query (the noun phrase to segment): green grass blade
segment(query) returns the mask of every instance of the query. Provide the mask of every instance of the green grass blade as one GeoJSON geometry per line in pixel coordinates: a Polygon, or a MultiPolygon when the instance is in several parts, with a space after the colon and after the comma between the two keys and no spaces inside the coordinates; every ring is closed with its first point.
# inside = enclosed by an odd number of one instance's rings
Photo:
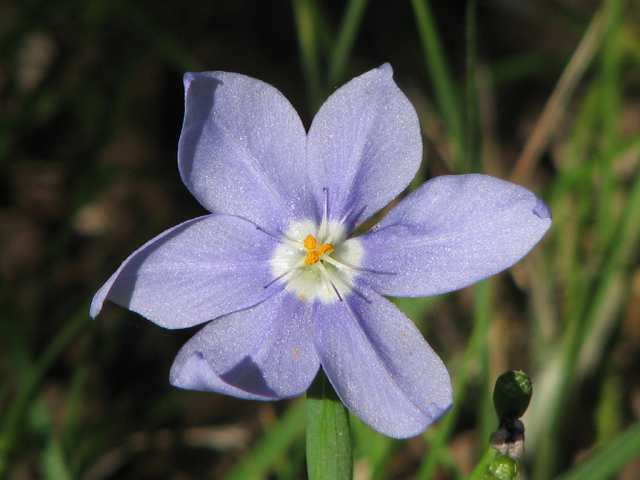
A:
{"type": "MultiPolygon", "coordinates": [[[[624,0],[611,0],[604,3],[605,35],[602,49],[600,75],[601,92],[599,96],[600,106],[600,112],[598,119],[601,124],[600,142],[602,151],[606,153],[613,151],[618,145],[619,139],[619,114],[622,103],[622,71],[624,67],[625,59],[622,42],[620,42],[621,34],[624,29],[624,0]]],[[[599,188],[600,192],[600,197],[596,207],[598,211],[598,227],[596,231],[599,243],[604,248],[616,238],[612,236],[616,218],[613,214],[617,183],[614,177],[613,155],[604,155],[599,163],[599,173],[601,177],[599,188]]]]}
{"type": "Polygon", "coordinates": [[[302,65],[309,91],[309,103],[314,113],[323,101],[321,76],[320,59],[318,48],[319,44],[318,38],[319,34],[316,18],[318,13],[318,9],[315,4],[314,0],[293,0],[292,4],[294,12],[295,22],[300,50],[302,65]]]}
{"type": "Polygon", "coordinates": [[[556,478],[556,480],[605,480],[610,478],[629,462],[632,458],[640,453],[640,423],[636,423],[613,440],[600,447],[587,458],[573,468],[568,472],[556,478]]]}
{"type": "Polygon", "coordinates": [[[483,171],[481,159],[480,128],[480,122],[478,104],[477,79],[477,0],[468,0],[466,12],[466,80],[465,139],[465,153],[464,158],[465,172],[470,172],[479,173],[483,171]]]}
{"type": "Polygon", "coordinates": [[[350,0],[346,7],[345,13],[343,19],[331,57],[329,65],[329,71],[328,80],[330,86],[335,86],[343,80],[351,53],[359,28],[361,24],[368,0],[350,0]]]}
{"type": "Polygon", "coordinates": [[[547,480],[555,467],[555,459],[559,437],[560,419],[566,408],[568,397],[557,393],[570,391],[600,362],[606,344],[617,325],[628,294],[629,277],[629,269],[637,254],[637,246],[640,241],[640,177],[637,177],[627,200],[625,210],[614,237],[621,240],[614,244],[599,272],[587,302],[578,306],[581,311],[568,312],[569,328],[565,334],[557,370],[557,377],[551,389],[554,393],[545,408],[546,429],[535,467],[535,479],[547,480]]]}
{"type": "Polygon", "coordinates": [[[43,475],[45,480],[72,480],[73,477],[67,464],[62,446],[58,439],[51,437],[48,440],[45,446],[42,459],[43,465],[43,475]]]}
{"type": "Polygon", "coordinates": [[[6,473],[9,457],[15,445],[25,413],[37,390],[43,377],[52,364],[75,337],[84,326],[89,324],[88,310],[90,305],[85,304],[78,311],[52,340],[26,375],[15,397],[9,406],[0,428],[0,478],[6,473]]]}
{"type": "Polygon", "coordinates": [[[65,450],[61,441],[55,430],[49,409],[43,396],[41,394],[33,403],[30,414],[32,426],[45,440],[42,452],[42,473],[44,480],[71,480],[73,477],[65,454],[65,450]]]}
{"type": "Polygon", "coordinates": [[[580,43],[562,74],[537,123],[535,128],[516,163],[510,178],[512,182],[522,184],[527,181],[540,157],[548,146],[550,140],[556,131],[560,121],[577,86],[590,64],[595,54],[599,50],[604,34],[603,21],[601,12],[596,12],[580,43]]]}
{"type": "MultiPolygon", "coordinates": [[[[424,459],[417,472],[416,479],[421,480],[429,480],[433,479],[438,467],[443,461],[450,438],[462,409],[463,401],[467,394],[471,381],[471,377],[475,374],[474,365],[483,364],[486,357],[490,322],[490,291],[488,279],[473,286],[476,306],[474,329],[459,367],[452,380],[454,396],[453,407],[437,425],[435,434],[428,444],[429,453],[424,459]]],[[[426,435],[430,434],[429,429],[426,435]]]]}
{"type": "Polygon", "coordinates": [[[164,58],[170,64],[178,70],[182,72],[193,71],[200,71],[205,69],[200,63],[187,49],[182,47],[175,39],[160,28],[152,24],[149,18],[138,7],[136,2],[131,2],[124,0],[120,0],[120,2],[110,5],[110,14],[118,18],[123,18],[129,23],[133,30],[143,37],[149,44],[151,48],[164,58]]]}
{"type": "Polygon", "coordinates": [[[459,161],[462,151],[462,117],[460,108],[456,100],[457,96],[441,42],[437,32],[436,24],[427,0],[411,0],[412,5],[422,46],[439,110],[455,151],[454,157],[459,161]]]}
{"type": "Polygon", "coordinates": [[[350,420],[354,449],[354,461],[362,468],[371,473],[369,478],[373,480],[383,480],[388,478],[387,466],[391,462],[393,454],[402,443],[401,440],[391,438],[375,431],[351,413],[350,420]]]}
{"type": "Polygon", "coordinates": [[[306,414],[305,402],[299,401],[292,405],[289,409],[276,424],[263,434],[260,439],[252,449],[250,454],[239,462],[238,466],[224,477],[225,480],[255,480],[263,478],[286,453],[290,446],[301,439],[304,431],[306,414]]]}
{"type": "MultiPolygon", "coordinates": [[[[601,360],[607,342],[617,325],[628,294],[629,270],[633,261],[637,256],[637,246],[640,241],[640,177],[637,177],[627,199],[623,215],[614,235],[619,240],[611,247],[591,289],[591,295],[579,297],[586,299],[566,314],[570,324],[564,336],[561,354],[557,368],[557,376],[551,389],[554,393],[545,408],[546,429],[536,464],[534,478],[542,480],[550,477],[550,473],[555,467],[555,458],[559,437],[560,419],[566,408],[567,396],[556,393],[571,391],[601,360]]],[[[639,148],[632,141],[631,148],[639,148]]]]}

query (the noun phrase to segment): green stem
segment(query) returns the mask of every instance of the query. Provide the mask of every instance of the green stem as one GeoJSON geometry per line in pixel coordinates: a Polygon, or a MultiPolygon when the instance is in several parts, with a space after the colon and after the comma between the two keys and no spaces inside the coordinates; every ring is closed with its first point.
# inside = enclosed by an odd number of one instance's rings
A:
{"type": "Polygon", "coordinates": [[[494,448],[488,447],[483,456],[474,469],[470,476],[468,480],[485,480],[491,463],[493,459],[497,457],[498,453],[494,448]]]}
{"type": "Polygon", "coordinates": [[[351,438],[348,412],[338,397],[323,371],[321,369],[307,393],[307,430],[306,439],[308,480],[351,480],[353,475],[351,438]]]}

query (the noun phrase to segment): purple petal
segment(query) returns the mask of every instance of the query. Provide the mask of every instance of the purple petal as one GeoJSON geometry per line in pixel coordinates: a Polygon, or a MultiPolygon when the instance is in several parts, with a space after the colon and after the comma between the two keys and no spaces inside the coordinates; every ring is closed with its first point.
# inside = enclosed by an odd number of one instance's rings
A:
{"type": "Polygon", "coordinates": [[[312,123],[308,136],[308,154],[311,178],[314,183],[318,202],[325,202],[323,188],[327,189],[329,197],[329,212],[331,220],[339,220],[349,211],[349,223],[360,223],[393,200],[412,180],[420,165],[422,157],[422,143],[418,118],[415,109],[393,81],[391,65],[386,64],[354,79],[339,89],[323,104],[312,123]]]}
{"type": "Polygon", "coordinates": [[[208,215],[181,224],[157,236],[131,255],[96,294],[92,302],[90,314],[94,317],[98,314],[107,299],[138,313],[166,328],[182,328],[189,327],[237,310],[250,307],[265,300],[281,288],[275,285],[265,288],[272,280],[271,267],[268,261],[277,242],[272,237],[256,229],[255,225],[241,218],[223,215],[208,215]]]}
{"type": "Polygon", "coordinates": [[[299,395],[307,389],[318,371],[319,361],[313,342],[309,313],[310,305],[302,302],[291,293],[282,292],[255,307],[223,317],[208,324],[181,349],[174,362],[170,375],[171,383],[178,387],[196,390],[213,391],[246,399],[271,400],[299,395]]]}
{"type": "Polygon", "coordinates": [[[317,219],[317,213],[309,187],[307,166],[305,161],[306,133],[298,114],[280,92],[266,83],[238,74],[219,72],[187,73],[184,78],[185,90],[185,117],[179,145],[179,169],[184,182],[202,205],[212,212],[239,215],[274,233],[295,219],[317,219]]]}
{"type": "Polygon", "coordinates": [[[322,366],[343,403],[357,416],[376,430],[386,435],[397,438],[405,438],[417,435],[446,413],[452,404],[452,394],[449,376],[443,363],[427,343],[415,326],[403,313],[387,300],[372,292],[371,298],[367,299],[354,295],[349,296],[345,301],[319,305],[319,313],[314,319],[313,329],[322,366]]]}
{"type": "Polygon", "coordinates": [[[382,295],[403,296],[426,296],[444,293],[462,288],[510,267],[529,252],[551,225],[551,213],[543,201],[525,188],[491,177],[476,174],[437,177],[427,182],[393,208],[371,233],[358,237],[365,252],[362,269],[376,273],[364,273],[361,278],[382,295]]]}

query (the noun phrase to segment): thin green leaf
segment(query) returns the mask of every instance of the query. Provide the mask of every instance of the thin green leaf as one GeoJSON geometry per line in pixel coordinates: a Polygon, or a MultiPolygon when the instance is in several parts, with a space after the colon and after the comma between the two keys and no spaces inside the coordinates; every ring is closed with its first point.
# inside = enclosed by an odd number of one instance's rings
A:
{"type": "Polygon", "coordinates": [[[329,85],[334,86],[342,81],[346,71],[347,66],[356,37],[361,24],[368,0],[350,0],[346,7],[343,19],[331,57],[329,67],[329,85]]]}
{"type": "MultiPolygon", "coordinates": [[[[429,454],[424,459],[417,472],[416,479],[421,480],[429,480],[433,478],[439,464],[443,463],[448,443],[452,434],[465,397],[473,375],[478,373],[472,367],[479,364],[483,366],[486,360],[490,319],[490,312],[491,304],[490,300],[491,290],[487,279],[473,286],[475,297],[475,315],[474,330],[472,334],[462,360],[452,379],[454,396],[453,407],[437,425],[435,434],[429,442],[429,454]]],[[[428,429],[427,435],[431,433],[428,429]]]]}
{"type": "Polygon", "coordinates": [[[463,150],[462,129],[462,116],[457,100],[457,96],[447,62],[445,53],[438,35],[436,25],[427,0],[411,0],[426,62],[430,75],[439,110],[455,151],[455,158],[459,160],[463,150]]]}
{"type": "Polygon", "coordinates": [[[276,424],[266,431],[247,456],[240,461],[235,469],[228,473],[223,479],[227,480],[243,480],[260,479],[285,455],[287,451],[295,442],[300,440],[304,431],[306,410],[304,402],[295,402],[276,424]]]}
{"type": "Polygon", "coordinates": [[[604,445],[599,448],[587,458],[573,468],[568,472],[556,478],[556,480],[605,480],[610,478],[629,462],[632,458],[640,453],[640,423],[636,423],[613,440],[604,445]]]}
{"type": "Polygon", "coordinates": [[[470,172],[479,173],[483,171],[481,160],[481,149],[480,126],[478,103],[477,80],[477,0],[468,0],[466,12],[466,100],[465,137],[465,153],[464,157],[465,171],[470,172]]]}
{"type": "Polygon", "coordinates": [[[640,177],[637,177],[627,200],[623,215],[616,231],[615,238],[621,239],[614,244],[596,278],[588,296],[583,295],[578,298],[585,298],[584,307],[567,312],[568,328],[564,336],[560,355],[555,366],[555,376],[549,388],[554,394],[545,408],[546,429],[541,444],[534,478],[541,480],[550,478],[550,472],[554,471],[559,437],[560,419],[568,404],[568,396],[557,393],[571,391],[600,361],[606,344],[621,317],[622,310],[625,305],[628,294],[630,267],[637,254],[637,246],[640,241],[640,177]]]}
{"type": "Polygon", "coordinates": [[[9,456],[15,447],[16,439],[20,433],[20,428],[24,419],[25,412],[37,391],[43,377],[51,365],[65,349],[83,327],[88,324],[88,304],[84,304],[56,336],[52,340],[26,375],[17,393],[9,407],[0,427],[0,479],[6,471],[9,456]]]}
{"type": "Polygon", "coordinates": [[[295,22],[303,69],[309,90],[309,102],[314,113],[323,101],[320,62],[318,48],[319,43],[318,40],[317,22],[314,20],[317,16],[317,9],[313,0],[293,0],[292,4],[294,12],[295,22]]]}

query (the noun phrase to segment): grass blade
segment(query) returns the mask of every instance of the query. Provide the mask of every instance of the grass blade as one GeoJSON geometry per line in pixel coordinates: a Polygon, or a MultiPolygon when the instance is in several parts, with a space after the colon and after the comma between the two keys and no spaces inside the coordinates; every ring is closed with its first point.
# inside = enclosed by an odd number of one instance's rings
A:
{"type": "Polygon", "coordinates": [[[462,117],[456,97],[457,97],[448,65],[445,59],[445,55],[429,5],[427,0],[411,0],[423,50],[433,86],[438,106],[455,151],[455,158],[459,161],[463,150],[462,131],[462,117]]]}
{"type": "Polygon", "coordinates": [[[266,431],[254,447],[249,455],[241,461],[235,469],[225,476],[225,480],[247,480],[264,478],[266,474],[282,457],[290,446],[301,438],[304,430],[306,413],[305,402],[300,401],[292,405],[282,418],[270,430],[266,431]]]}
{"type": "Polygon", "coordinates": [[[556,478],[556,480],[605,480],[610,478],[622,468],[629,461],[640,452],[640,423],[636,423],[631,427],[614,439],[598,449],[586,459],[566,473],[556,478]]]}
{"type": "Polygon", "coordinates": [[[342,81],[346,71],[348,62],[357,34],[359,28],[361,24],[368,0],[350,0],[346,7],[345,13],[343,19],[331,57],[329,65],[329,73],[328,80],[330,86],[334,86],[342,81]]]}

